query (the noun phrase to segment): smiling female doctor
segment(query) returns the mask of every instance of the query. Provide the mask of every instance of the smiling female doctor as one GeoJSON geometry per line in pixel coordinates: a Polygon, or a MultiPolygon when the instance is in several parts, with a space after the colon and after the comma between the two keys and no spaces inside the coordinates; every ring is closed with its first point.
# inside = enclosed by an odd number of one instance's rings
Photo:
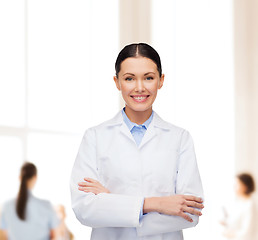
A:
{"type": "Polygon", "coordinates": [[[203,192],[195,155],[192,139],[187,131],[162,120],[152,109],[158,91],[162,86],[164,81],[159,54],[150,46],[143,43],[126,45],[119,54],[115,64],[116,74],[114,78],[116,86],[121,93],[125,102],[125,108],[118,112],[113,119],[91,128],[86,131],[79,149],[72,172],[71,185],[72,207],[77,218],[82,224],[93,228],[91,236],[91,240],[133,240],[137,239],[160,240],[178,240],[183,239],[182,229],[193,227],[198,223],[198,219],[201,215],[203,192]]]}

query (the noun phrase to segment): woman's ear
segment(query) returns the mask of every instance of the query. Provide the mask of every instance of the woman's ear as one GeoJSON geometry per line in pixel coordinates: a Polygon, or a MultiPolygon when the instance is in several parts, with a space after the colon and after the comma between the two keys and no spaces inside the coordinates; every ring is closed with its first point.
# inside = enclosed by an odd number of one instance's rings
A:
{"type": "Polygon", "coordinates": [[[164,79],[165,75],[163,74],[162,74],[160,79],[158,89],[161,89],[163,85],[164,81],[164,79]]]}
{"type": "Polygon", "coordinates": [[[118,76],[114,76],[113,78],[115,82],[117,88],[120,92],[121,89],[119,81],[120,80],[116,77],[118,76]]]}

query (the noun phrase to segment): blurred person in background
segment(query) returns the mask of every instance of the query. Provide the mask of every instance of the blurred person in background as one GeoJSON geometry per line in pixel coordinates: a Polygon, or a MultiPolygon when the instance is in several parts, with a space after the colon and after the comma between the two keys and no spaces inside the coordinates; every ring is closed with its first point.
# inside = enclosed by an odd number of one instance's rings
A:
{"type": "Polygon", "coordinates": [[[236,183],[235,187],[236,201],[230,204],[227,209],[224,207],[224,218],[221,222],[223,229],[223,235],[226,239],[233,240],[257,240],[257,229],[255,229],[256,220],[256,210],[255,201],[253,195],[255,188],[255,183],[253,177],[247,173],[243,173],[236,176],[236,183]]]}
{"type": "Polygon", "coordinates": [[[58,205],[56,208],[57,215],[60,220],[60,223],[56,231],[56,239],[54,240],[74,240],[74,236],[73,235],[68,228],[65,222],[66,216],[65,207],[62,205],[58,205]]]}
{"type": "MultiPolygon", "coordinates": [[[[0,240],[6,240],[5,234],[3,230],[0,229],[0,240]]],[[[1,207],[0,209],[0,219],[1,217],[1,207]]]]}
{"type": "Polygon", "coordinates": [[[0,231],[0,240],[7,240],[5,236],[3,231],[1,229],[0,231]]]}
{"type": "Polygon", "coordinates": [[[35,165],[31,163],[27,162],[22,165],[20,176],[20,186],[19,190],[18,195],[15,199],[6,202],[3,208],[0,221],[0,229],[2,229],[6,238],[9,240],[49,240],[55,239],[55,230],[59,223],[57,216],[54,210],[51,205],[48,201],[39,199],[32,195],[32,190],[34,187],[37,180],[37,170],[35,165]]]}

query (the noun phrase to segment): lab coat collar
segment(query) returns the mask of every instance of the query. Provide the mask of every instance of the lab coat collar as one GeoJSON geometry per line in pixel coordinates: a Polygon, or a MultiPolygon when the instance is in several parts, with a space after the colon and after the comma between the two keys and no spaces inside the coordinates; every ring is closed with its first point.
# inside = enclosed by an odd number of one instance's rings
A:
{"type": "Polygon", "coordinates": [[[155,112],[154,111],[153,122],[154,126],[160,128],[165,129],[163,130],[167,130],[171,129],[171,124],[165,121],[155,112]]]}
{"type": "MultiPolygon", "coordinates": [[[[139,150],[140,149],[148,142],[156,136],[157,134],[156,128],[160,128],[165,130],[169,130],[171,125],[159,117],[157,113],[153,111],[153,118],[141,142],[139,146],[139,150]]],[[[121,133],[127,137],[135,144],[136,144],[134,139],[123,118],[122,113],[120,110],[115,116],[114,118],[106,122],[106,126],[110,127],[114,126],[118,126],[121,125],[120,128],[121,133]]]]}
{"type": "MultiPolygon", "coordinates": [[[[169,123],[165,121],[154,111],[153,110],[154,116],[153,114],[153,119],[149,127],[152,126],[160,128],[167,130],[169,130],[171,128],[169,123]]],[[[109,126],[122,125],[124,122],[121,110],[120,110],[113,118],[106,123],[108,127],[109,126]]]]}

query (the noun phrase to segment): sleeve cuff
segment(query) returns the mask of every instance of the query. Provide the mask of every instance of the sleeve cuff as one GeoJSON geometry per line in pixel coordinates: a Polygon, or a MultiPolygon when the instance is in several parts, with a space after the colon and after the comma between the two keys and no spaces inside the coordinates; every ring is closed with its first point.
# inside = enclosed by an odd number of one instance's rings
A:
{"type": "Polygon", "coordinates": [[[143,216],[143,210],[144,200],[145,200],[143,197],[141,208],[139,218],[139,220],[140,222],[143,216]]]}

